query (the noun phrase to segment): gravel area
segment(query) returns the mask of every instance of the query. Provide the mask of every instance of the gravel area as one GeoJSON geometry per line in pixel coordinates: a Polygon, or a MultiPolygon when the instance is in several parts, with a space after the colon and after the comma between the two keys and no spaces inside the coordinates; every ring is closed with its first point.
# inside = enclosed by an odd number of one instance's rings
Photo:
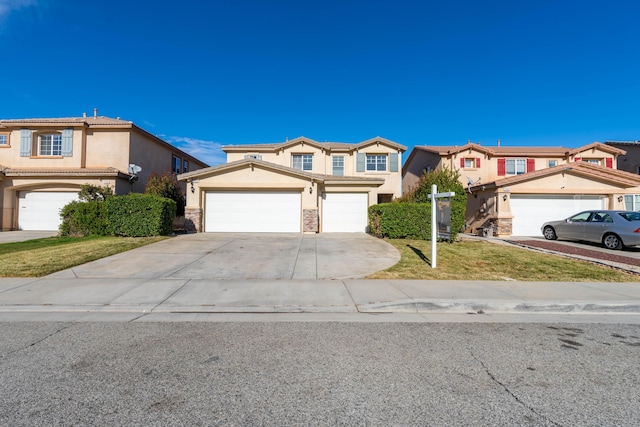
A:
{"type": "Polygon", "coordinates": [[[528,246],[558,252],[606,261],[636,266],[640,266],[640,259],[635,258],[622,255],[612,252],[604,252],[578,247],[565,245],[548,241],[534,240],[520,240],[511,242],[515,244],[528,246]]]}

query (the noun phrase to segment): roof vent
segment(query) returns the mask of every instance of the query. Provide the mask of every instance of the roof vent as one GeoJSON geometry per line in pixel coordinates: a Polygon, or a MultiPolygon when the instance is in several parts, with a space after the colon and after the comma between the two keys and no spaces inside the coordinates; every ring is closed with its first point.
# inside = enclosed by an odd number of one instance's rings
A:
{"type": "Polygon", "coordinates": [[[82,115],[83,118],[86,118],[87,117],[86,112],[83,112],[82,115]]]}
{"type": "Polygon", "coordinates": [[[97,118],[98,109],[96,108],[94,108],[94,118],[97,118]]]}

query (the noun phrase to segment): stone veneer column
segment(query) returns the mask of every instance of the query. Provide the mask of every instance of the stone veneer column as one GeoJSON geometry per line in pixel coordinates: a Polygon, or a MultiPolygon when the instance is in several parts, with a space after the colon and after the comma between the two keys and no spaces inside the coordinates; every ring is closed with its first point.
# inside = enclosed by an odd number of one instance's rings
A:
{"type": "Polygon", "coordinates": [[[184,225],[186,233],[193,232],[202,232],[202,208],[191,208],[187,207],[185,210],[185,225],[184,225]]]}
{"type": "Polygon", "coordinates": [[[318,212],[318,208],[312,209],[303,209],[303,232],[313,232],[317,233],[319,229],[318,212]]]}

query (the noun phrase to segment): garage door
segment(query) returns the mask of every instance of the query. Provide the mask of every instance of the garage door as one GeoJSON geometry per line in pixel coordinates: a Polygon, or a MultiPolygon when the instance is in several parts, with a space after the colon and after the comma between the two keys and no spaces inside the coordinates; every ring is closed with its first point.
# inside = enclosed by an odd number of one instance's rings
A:
{"type": "Polygon", "coordinates": [[[540,228],[543,223],[552,220],[564,219],[574,214],[584,210],[597,209],[603,209],[604,205],[604,196],[540,196],[512,195],[510,200],[512,214],[514,215],[512,222],[512,235],[517,236],[538,236],[542,235],[540,228]]]}
{"type": "Polygon", "coordinates": [[[217,191],[206,193],[205,216],[205,232],[301,232],[301,192],[265,191],[254,192],[242,191],[217,191]]]}
{"type": "Polygon", "coordinates": [[[64,206],[70,202],[78,199],[78,192],[43,192],[23,191],[19,193],[19,205],[18,217],[19,229],[24,230],[57,230],[61,222],[60,211],[64,206]]]}
{"type": "Polygon", "coordinates": [[[368,207],[368,193],[327,193],[323,196],[322,213],[322,232],[366,232],[368,221],[367,209],[368,207]]]}

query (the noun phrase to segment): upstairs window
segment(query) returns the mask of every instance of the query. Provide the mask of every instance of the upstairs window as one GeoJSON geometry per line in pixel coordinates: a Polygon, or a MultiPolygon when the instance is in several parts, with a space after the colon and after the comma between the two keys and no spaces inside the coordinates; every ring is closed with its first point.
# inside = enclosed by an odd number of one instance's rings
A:
{"type": "Polygon", "coordinates": [[[249,159],[262,160],[262,155],[258,154],[248,154],[244,156],[245,159],[249,159]]]}
{"type": "Polygon", "coordinates": [[[7,133],[0,133],[0,147],[9,147],[9,134],[7,133]]]}
{"type": "Polygon", "coordinates": [[[183,167],[182,172],[185,173],[189,171],[189,162],[187,160],[183,160],[183,167]]]}
{"type": "Polygon", "coordinates": [[[344,176],[344,156],[333,156],[332,159],[332,172],[334,176],[344,176]]]}
{"type": "Polygon", "coordinates": [[[171,167],[172,172],[176,174],[180,174],[181,172],[182,159],[181,158],[174,155],[172,155],[172,169],[171,167]]]}
{"type": "Polygon", "coordinates": [[[548,160],[548,168],[557,166],[557,160],[548,160]]]}
{"type": "Polygon", "coordinates": [[[387,155],[372,155],[366,154],[366,171],[383,171],[383,172],[387,170],[386,163],[387,155]]]}
{"type": "Polygon", "coordinates": [[[312,160],[313,156],[310,154],[293,154],[292,157],[292,168],[305,171],[312,171],[313,166],[312,165],[312,160]]]}
{"type": "Polygon", "coordinates": [[[480,168],[480,158],[461,158],[460,161],[460,167],[464,169],[471,169],[480,168]]]}
{"type": "Polygon", "coordinates": [[[37,156],[62,156],[62,134],[42,134],[38,136],[37,156]]]}
{"type": "Polygon", "coordinates": [[[502,158],[498,160],[498,176],[511,175],[518,175],[526,173],[535,171],[535,159],[531,158],[525,159],[506,159],[502,158]]]}

